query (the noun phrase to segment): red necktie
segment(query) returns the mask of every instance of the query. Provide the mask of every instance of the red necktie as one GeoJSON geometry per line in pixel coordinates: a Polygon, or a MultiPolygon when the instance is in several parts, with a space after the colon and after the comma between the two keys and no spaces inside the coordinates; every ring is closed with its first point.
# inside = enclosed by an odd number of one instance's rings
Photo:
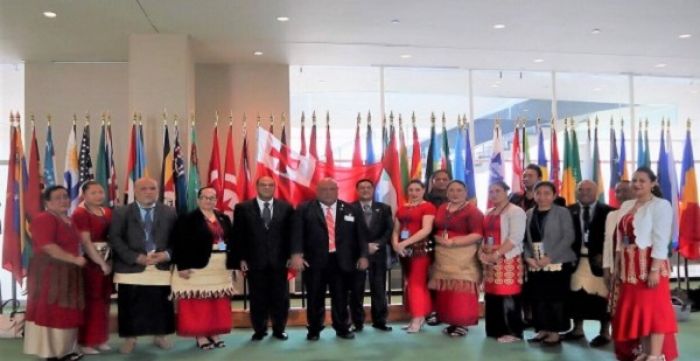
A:
{"type": "Polygon", "coordinates": [[[327,207],[326,210],[325,218],[328,234],[329,253],[332,253],[336,251],[335,236],[335,221],[330,207],[327,207]]]}

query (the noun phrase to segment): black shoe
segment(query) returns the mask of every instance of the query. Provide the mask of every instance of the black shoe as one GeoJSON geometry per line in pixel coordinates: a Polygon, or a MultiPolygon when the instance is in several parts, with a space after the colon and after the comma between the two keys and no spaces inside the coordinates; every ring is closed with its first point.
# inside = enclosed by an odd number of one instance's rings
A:
{"type": "Polygon", "coordinates": [[[351,332],[362,332],[364,325],[362,324],[355,324],[357,325],[353,325],[350,329],[351,332]]]}
{"type": "Polygon", "coordinates": [[[536,336],[526,340],[529,343],[538,343],[543,342],[543,341],[545,337],[538,337],[536,336]]]}
{"type": "Polygon", "coordinates": [[[348,340],[354,339],[355,338],[355,334],[352,332],[348,332],[350,331],[341,333],[340,332],[336,333],[337,337],[348,340]]]}
{"type": "Polygon", "coordinates": [[[561,338],[560,338],[555,341],[548,341],[545,339],[544,338],[541,342],[542,346],[551,347],[555,346],[559,346],[561,343],[561,338]]]}
{"type": "Polygon", "coordinates": [[[385,324],[373,324],[372,327],[379,330],[384,331],[392,331],[392,327],[385,324]]]}
{"type": "Polygon", "coordinates": [[[598,335],[588,344],[592,347],[601,347],[606,345],[610,343],[610,339],[605,337],[601,335],[598,335]]]}
{"type": "Polygon", "coordinates": [[[438,318],[436,312],[432,312],[432,313],[425,317],[425,321],[428,325],[433,326],[439,325],[441,323],[438,318]]]}
{"type": "Polygon", "coordinates": [[[273,337],[279,340],[288,340],[288,334],[285,332],[273,332],[273,337]]]}
{"type": "Polygon", "coordinates": [[[574,341],[579,340],[585,337],[585,334],[578,334],[573,331],[570,331],[562,335],[562,338],[567,341],[574,341]]]}
{"type": "Polygon", "coordinates": [[[320,334],[315,332],[308,332],[306,338],[310,341],[318,341],[320,338],[320,334]]]}
{"type": "Polygon", "coordinates": [[[84,354],[80,353],[70,353],[58,359],[61,361],[77,361],[83,358],[84,356],[84,354]]]}
{"type": "Polygon", "coordinates": [[[260,341],[269,334],[266,332],[256,332],[252,335],[251,340],[252,341],[260,341]]]}

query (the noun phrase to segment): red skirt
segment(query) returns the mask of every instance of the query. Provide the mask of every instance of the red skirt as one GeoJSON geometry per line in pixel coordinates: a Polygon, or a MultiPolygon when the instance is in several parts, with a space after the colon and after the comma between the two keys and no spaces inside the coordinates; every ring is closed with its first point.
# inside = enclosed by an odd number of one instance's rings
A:
{"type": "Polygon", "coordinates": [[[405,275],[405,281],[404,304],[408,312],[413,318],[424,317],[428,315],[432,310],[432,305],[431,296],[428,287],[428,282],[429,270],[431,263],[431,257],[427,256],[417,256],[407,259],[403,259],[402,264],[405,275]]]}
{"type": "Polygon", "coordinates": [[[83,274],[85,285],[85,298],[84,321],[83,325],[79,328],[78,341],[81,346],[98,346],[108,341],[109,336],[108,332],[110,299],[113,289],[113,285],[111,276],[105,276],[99,266],[93,262],[89,262],[83,270],[83,274]]]}
{"type": "Polygon", "coordinates": [[[230,301],[228,297],[223,298],[209,299],[180,299],[177,303],[177,334],[181,336],[190,337],[205,337],[229,333],[232,327],[232,322],[230,301]]]}
{"type": "Polygon", "coordinates": [[[436,311],[441,322],[457,326],[469,326],[478,324],[479,314],[479,309],[478,294],[470,292],[449,290],[438,290],[436,296],[436,311]]]}
{"type": "MultiPolygon", "coordinates": [[[[622,361],[631,361],[635,360],[637,356],[634,352],[639,347],[639,340],[632,340],[630,341],[614,341],[614,350],[617,360],[622,361]]],[[[671,334],[666,336],[664,339],[664,343],[662,349],[662,353],[665,357],[667,361],[672,361],[678,358],[678,353],[675,335],[671,334]]]]}

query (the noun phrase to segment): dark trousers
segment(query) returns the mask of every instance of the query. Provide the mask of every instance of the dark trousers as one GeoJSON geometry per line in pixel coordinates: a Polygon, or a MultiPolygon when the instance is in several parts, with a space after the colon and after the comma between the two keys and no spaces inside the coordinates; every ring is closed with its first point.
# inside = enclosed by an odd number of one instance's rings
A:
{"type": "Polygon", "coordinates": [[[306,287],[307,309],[307,320],[309,333],[320,333],[324,327],[325,311],[325,294],[327,289],[329,290],[331,299],[331,315],[333,327],[339,335],[349,332],[349,321],[348,304],[349,292],[354,281],[355,271],[345,272],[340,269],[336,255],[329,254],[328,261],[325,267],[321,268],[310,267],[303,272],[303,279],[306,287]]]}
{"type": "Polygon", "coordinates": [[[121,284],[118,287],[118,331],[120,337],[133,337],[149,335],[165,335],[173,333],[175,329],[174,307],[172,302],[169,298],[171,291],[170,286],[152,286],[121,284]]]}
{"type": "Polygon", "coordinates": [[[284,332],[286,325],[290,306],[287,273],[287,268],[279,269],[266,268],[262,270],[249,270],[246,276],[248,280],[250,305],[250,318],[254,332],[259,333],[266,332],[269,319],[271,320],[273,332],[279,333],[284,332]]]}
{"type": "Polygon", "coordinates": [[[350,298],[350,312],[353,325],[361,325],[365,322],[364,301],[364,295],[366,279],[369,276],[369,281],[371,300],[371,307],[372,323],[375,325],[386,325],[388,310],[386,286],[386,277],[387,271],[386,255],[383,251],[371,256],[368,271],[356,271],[350,298]]]}

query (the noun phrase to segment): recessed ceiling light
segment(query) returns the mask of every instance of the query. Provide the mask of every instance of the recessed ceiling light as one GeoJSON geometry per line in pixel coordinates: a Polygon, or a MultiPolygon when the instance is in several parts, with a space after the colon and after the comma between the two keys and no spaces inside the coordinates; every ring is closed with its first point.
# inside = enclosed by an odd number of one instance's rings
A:
{"type": "Polygon", "coordinates": [[[543,63],[544,61],[544,59],[538,58],[536,59],[534,59],[533,62],[536,63],[543,63]]]}
{"type": "Polygon", "coordinates": [[[402,57],[400,58],[407,59],[412,58],[412,55],[410,54],[403,54],[399,56],[402,57]]]}
{"type": "Polygon", "coordinates": [[[45,11],[44,13],[43,11],[43,16],[45,16],[47,18],[54,18],[58,15],[54,12],[50,11],[45,11]]]}
{"type": "Polygon", "coordinates": [[[596,35],[601,33],[601,29],[597,28],[595,28],[591,30],[591,34],[592,34],[596,35]]]}
{"type": "Polygon", "coordinates": [[[398,19],[395,19],[391,20],[391,23],[394,24],[399,24],[400,22],[400,20],[398,19]]]}
{"type": "Polygon", "coordinates": [[[263,52],[261,51],[255,51],[253,54],[253,55],[258,56],[264,55],[263,54],[263,52]]]}
{"type": "Polygon", "coordinates": [[[494,26],[493,24],[493,29],[497,29],[498,30],[503,29],[507,26],[504,24],[495,24],[494,26]]]}
{"type": "Polygon", "coordinates": [[[654,66],[657,68],[664,68],[668,65],[665,63],[659,63],[654,66]]]}
{"type": "Polygon", "coordinates": [[[682,34],[677,37],[680,39],[688,39],[692,37],[692,34],[682,34]]]}
{"type": "Polygon", "coordinates": [[[277,21],[282,22],[286,22],[290,20],[290,18],[285,16],[280,16],[276,18],[277,21]]]}

